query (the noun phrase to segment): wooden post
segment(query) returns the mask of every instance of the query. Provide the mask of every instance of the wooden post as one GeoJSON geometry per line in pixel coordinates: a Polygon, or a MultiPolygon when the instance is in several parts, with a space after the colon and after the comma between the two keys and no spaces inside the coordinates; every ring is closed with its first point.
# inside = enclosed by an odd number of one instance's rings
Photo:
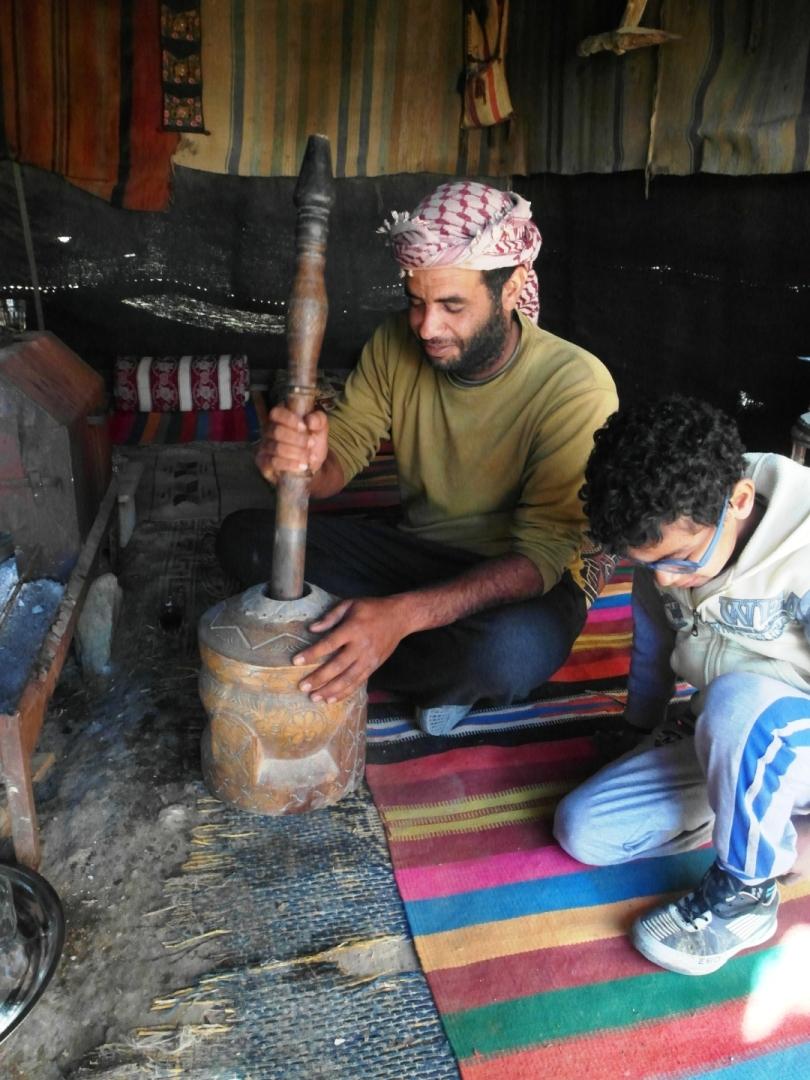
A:
{"type": "MultiPolygon", "coordinates": [[[[334,200],[329,140],[323,135],[313,135],[309,138],[294,197],[298,210],[296,232],[296,266],[287,319],[288,360],[288,386],[287,407],[300,417],[306,416],[314,406],[317,381],[317,366],[324,334],[328,310],[324,273],[329,214],[334,200]]],[[[280,474],[277,486],[276,520],[270,593],[275,600],[295,600],[303,597],[307,517],[311,474],[288,473],[280,474]]]]}

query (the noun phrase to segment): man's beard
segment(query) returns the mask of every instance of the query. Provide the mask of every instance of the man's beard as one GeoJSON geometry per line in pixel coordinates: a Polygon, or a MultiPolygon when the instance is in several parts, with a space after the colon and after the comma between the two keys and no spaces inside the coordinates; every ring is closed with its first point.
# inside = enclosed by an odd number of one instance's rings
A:
{"type": "Polygon", "coordinates": [[[442,361],[432,357],[423,350],[423,358],[435,369],[473,380],[493,366],[504,350],[510,329],[510,318],[501,310],[496,310],[494,303],[491,316],[472,337],[465,342],[459,340],[460,349],[458,357],[452,360],[442,361]]]}

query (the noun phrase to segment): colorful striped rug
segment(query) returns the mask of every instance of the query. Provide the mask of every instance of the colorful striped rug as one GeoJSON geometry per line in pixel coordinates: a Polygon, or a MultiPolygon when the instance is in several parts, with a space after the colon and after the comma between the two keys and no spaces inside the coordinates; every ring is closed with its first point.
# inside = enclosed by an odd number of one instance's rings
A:
{"type": "Polygon", "coordinates": [[[591,687],[605,680],[623,679],[628,673],[632,625],[630,598],[632,587],[632,564],[622,562],[618,564],[609,581],[589,610],[585,626],[564,665],[549,681],[557,687],[566,684],[591,687]]]}
{"type": "Polygon", "coordinates": [[[633,949],[625,935],[634,917],[664,894],[681,894],[697,881],[713,856],[709,849],[610,868],[587,868],[565,855],[551,837],[552,812],[558,799],[598,764],[590,737],[508,746],[476,745],[366,769],[368,781],[385,825],[396,878],[421,962],[464,1080],[538,1080],[546,1077],[597,1080],[704,1077],[743,1080],[776,1076],[798,1078],[810,1075],[810,995],[806,975],[810,952],[810,880],[783,887],[779,934],[769,946],[740,954],[715,974],[695,979],[658,970],[633,949]]]}
{"type": "Polygon", "coordinates": [[[182,444],[193,442],[252,442],[258,439],[267,417],[267,409],[262,391],[251,391],[251,397],[245,406],[226,410],[175,412],[136,412],[114,411],[110,417],[110,435],[112,444],[134,446],[182,444]]]}

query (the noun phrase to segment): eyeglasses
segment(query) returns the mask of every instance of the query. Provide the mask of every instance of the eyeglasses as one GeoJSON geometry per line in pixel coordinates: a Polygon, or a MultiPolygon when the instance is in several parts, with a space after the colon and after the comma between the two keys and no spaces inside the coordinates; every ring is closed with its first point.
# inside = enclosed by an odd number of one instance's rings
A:
{"type": "Polygon", "coordinates": [[[652,570],[657,570],[677,574],[688,574],[701,569],[709,562],[715,550],[721,536],[730,498],[726,497],[719,517],[715,527],[714,535],[708,547],[699,560],[673,559],[648,562],[643,560],[632,559],[633,562],[652,570]]]}

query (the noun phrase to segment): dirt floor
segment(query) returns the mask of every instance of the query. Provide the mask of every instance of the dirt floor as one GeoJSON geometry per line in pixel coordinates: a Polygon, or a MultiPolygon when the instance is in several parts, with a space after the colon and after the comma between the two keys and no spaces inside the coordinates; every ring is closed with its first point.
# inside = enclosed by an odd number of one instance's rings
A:
{"type": "MultiPolygon", "coordinates": [[[[136,669],[119,669],[108,685],[86,686],[74,660],[66,666],[46,720],[37,750],[55,753],[56,761],[36,791],[43,850],[40,872],[59,894],[66,916],[66,940],[59,968],[41,1000],[0,1049],[0,1067],[4,1076],[29,1080],[49,1080],[73,1075],[83,1067],[93,1068],[93,1053],[101,1046],[126,1042],[139,1027],[154,1026],[153,1000],[211,967],[205,942],[180,954],[165,949],[166,883],[188,859],[199,773],[195,733],[186,729],[172,706],[172,683],[196,678],[194,670],[173,670],[171,679],[145,680],[136,669]]],[[[11,854],[9,845],[2,855],[8,861],[11,854]]]]}
{"type": "MultiPolygon", "coordinates": [[[[266,1065],[258,1070],[205,1062],[205,1053],[189,1057],[187,1044],[224,1031],[223,1011],[202,1004],[178,1014],[161,1006],[221,967],[223,954],[216,934],[192,923],[178,936],[176,883],[199,856],[195,841],[205,829],[206,795],[200,772],[199,741],[205,719],[197,694],[196,618],[223,585],[200,580],[197,547],[214,525],[187,521],[179,533],[149,521],[138,528],[123,556],[120,579],[125,595],[109,677],[90,685],[71,652],[51,703],[36,752],[55,754],[55,762],[35,790],[42,840],[41,873],[59,894],[66,917],[66,941],[58,969],[39,1003],[0,1047],[0,1075],[11,1080],[192,1076],[197,1080],[252,1077],[354,1077],[351,1065],[336,1059],[313,1070],[295,1056],[302,1032],[292,1029],[276,1054],[268,1049],[266,1065]],[[160,625],[168,593],[188,604],[177,625],[160,625]],[[159,1053],[143,1052],[150,1045],[159,1047],[159,1053]]],[[[403,979],[423,980],[403,924],[364,953],[374,969],[363,978],[396,973],[403,979]]],[[[360,821],[360,850],[377,861],[400,910],[381,827],[366,790],[346,812],[360,821]]],[[[422,1021],[424,1052],[440,1062],[429,1076],[453,1076],[458,1074],[435,1014],[422,1021]]],[[[413,1051],[394,1030],[381,1036],[393,1053],[399,1044],[405,1056],[373,1075],[406,1076],[413,1051]]],[[[5,840],[0,859],[12,862],[11,843],[5,840]]],[[[268,941],[268,953],[285,945],[268,941]]],[[[278,902],[277,919],[289,904],[278,902]]],[[[337,1051],[346,1039],[332,1038],[337,1051]]]]}

